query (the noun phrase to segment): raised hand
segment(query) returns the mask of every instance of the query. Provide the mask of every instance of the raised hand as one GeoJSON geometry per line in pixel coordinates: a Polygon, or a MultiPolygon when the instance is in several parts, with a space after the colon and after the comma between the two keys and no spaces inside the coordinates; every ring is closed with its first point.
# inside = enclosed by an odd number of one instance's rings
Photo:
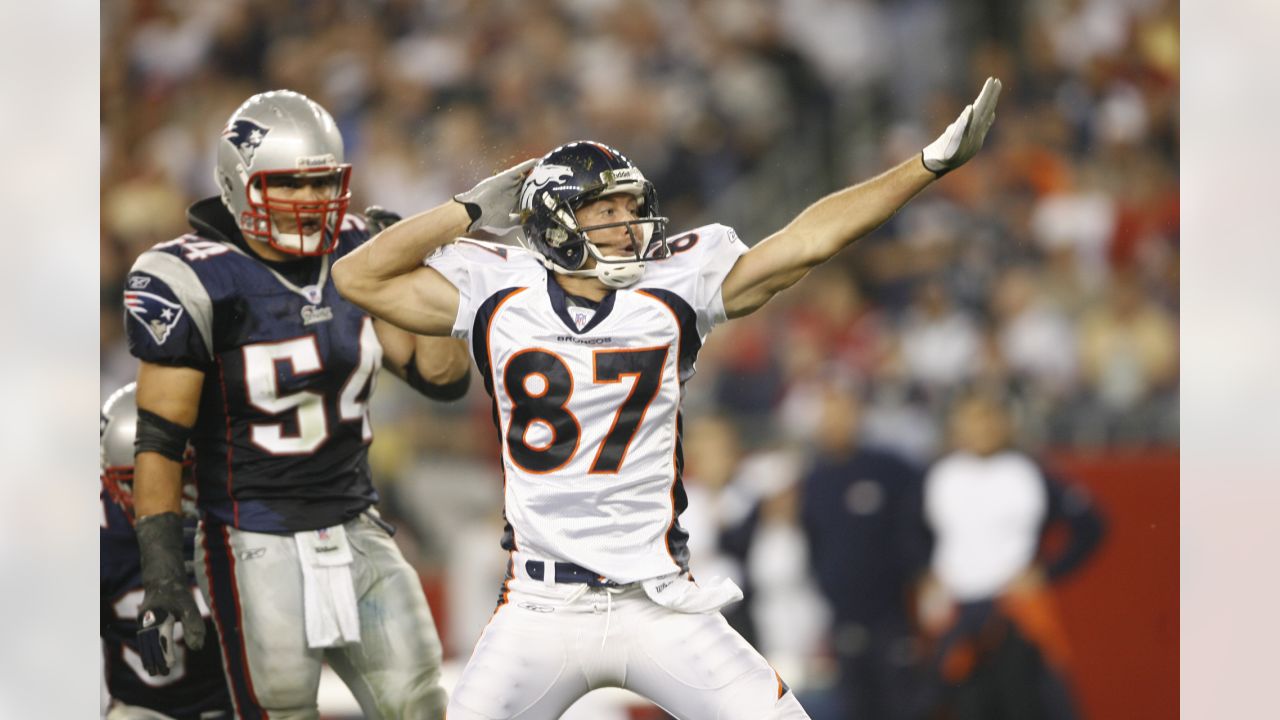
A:
{"type": "Polygon", "coordinates": [[[989,77],[974,103],[965,107],[958,117],[937,139],[922,150],[922,162],[927,169],[940,176],[962,165],[975,155],[982,145],[986,135],[995,118],[995,109],[1002,86],[999,79],[989,77]]]}

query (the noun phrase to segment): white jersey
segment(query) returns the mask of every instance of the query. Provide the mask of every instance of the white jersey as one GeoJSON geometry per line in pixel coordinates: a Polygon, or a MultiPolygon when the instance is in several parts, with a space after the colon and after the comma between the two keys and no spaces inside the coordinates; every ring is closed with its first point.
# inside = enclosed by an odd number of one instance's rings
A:
{"type": "Polygon", "coordinates": [[[992,597],[1032,563],[1039,545],[1039,536],[1048,512],[1049,494],[1043,474],[1033,461],[1020,453],[1005,451],[986,457],[958,451],[940,460],[928,473],[924,487],[924,506],[926,518],[936,538],[931,564],[934,572],[952,595],[965,602],[992,597]]]}
{"type": "Polygon", "coordinates": [[[726,275],[747,248],[729,226],[709,225],[671,239],[672,258],[649,262],[642,279],[631,288],[611,292],[594,310],[571,306],[561,288],[533,254],[521,248],[462,240],[444,247],[426,261],[458,288],[461,297],[452,335],[469,340],[472,354],[494,404],[503,455],[508,549],[547,560],[575,563],[617,583],[630,583],[688,569],[687,535],[677,521],[686,503],[681,481],[680,408],[682,383],[693,375],[695,357],[712,328],[726,319],[720,289],[726,275]]]}

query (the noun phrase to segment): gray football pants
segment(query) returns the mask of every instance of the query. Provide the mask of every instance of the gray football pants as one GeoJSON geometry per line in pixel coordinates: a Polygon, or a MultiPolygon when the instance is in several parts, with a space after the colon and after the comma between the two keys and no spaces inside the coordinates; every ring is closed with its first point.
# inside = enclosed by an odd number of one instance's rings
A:
{"type": "Polygon", "coordinates": [[[344,525],[354,560],[352,570],[360,621],[361,643],[334,648],[308,648],[303,615],[303,578],[294,536],[246,532],[211,520],[202,521],[197,537],[195,556],[197,578],[214,617],[229,687],[239,719],[317,720],[317,695],[323,661],[327,661],[350,689],[367,717],[382,720],[438,720],[444,716],[447,698],[440,684],[441,644],[418,577],[386,531],[363,514],[344,525]]]}

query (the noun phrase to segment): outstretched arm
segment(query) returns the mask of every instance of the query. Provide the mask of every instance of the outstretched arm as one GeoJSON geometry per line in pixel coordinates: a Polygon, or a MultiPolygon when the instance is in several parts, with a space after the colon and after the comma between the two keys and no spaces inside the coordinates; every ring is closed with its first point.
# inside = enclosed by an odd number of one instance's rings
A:
{"type": "Polygon", "coordinates": [[[993,119],[1001,85],[998,79],[988,78],[979,96],[940,137],[924,149],[919,157],[913,157],[879,176],[829,195],[809,206],[786,226],[759,243],[739,259],[722,284],[722,295],[728,318],[738,317],[753,312],[778,293],[796,283],[811,270],[883,223],[935,179],[966,162],[980,148],[993,119]]]}

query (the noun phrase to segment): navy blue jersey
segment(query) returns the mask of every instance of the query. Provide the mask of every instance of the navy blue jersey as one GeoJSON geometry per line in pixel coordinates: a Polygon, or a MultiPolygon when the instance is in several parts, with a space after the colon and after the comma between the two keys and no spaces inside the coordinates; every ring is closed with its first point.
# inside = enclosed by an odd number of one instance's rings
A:
{"type": "Polygon", "coordinates": [[[197,232],[155,246],[138,258],[129,274],[124,295],[125,321],[131,353],[145,362],[198,368],[206,374],[193,436],[199,509],[238,529],[282,534],[346,523],[377,500],[366,456],[372,434],[366,409],[383,353],[368,315],[338,295],[329,275],[331,264],[369,238],[363,218],[348,214],[334,254],[271,264],[251,254],[219,200],[211,197],[192,206],[187,215],[197,232]]]}
{"type": "Polygon", "coordinates": [[[921,499],[922,472],[894,453],[874,448],[860,446],[843,456],[819,454],[801,480],[800,519],[808,542],[811,568],[838,621],[871,624],[904,622],[906,611],[905,600],[915,579],[928,562],[928,537],[922,516],[921,499]]]}
{"type": "MultiPolygon", "coordinates": [[[[179,639],[175,645],[175,661],[168,676],[151,677],[144,669],[136,642],[138,608],[142,600],[141,565],[136,536],[124,510],[103,491],[101,497],[103,515],[100,528],[100,627],[108,692],[114,698],[128,705],[148,708],[178,720],[195,719],[232,718],[232,709],[216,640],[206,642],[200,651],[192,651],[179,639]]],[[[207,638],[217,638],[193,576],[188,576],[188,582],[206,619],[207,638]]],[[[184,556],[189,562],[193,555],[194,519],[187,523],[189,532],[184,547],[184,556]]]]}

